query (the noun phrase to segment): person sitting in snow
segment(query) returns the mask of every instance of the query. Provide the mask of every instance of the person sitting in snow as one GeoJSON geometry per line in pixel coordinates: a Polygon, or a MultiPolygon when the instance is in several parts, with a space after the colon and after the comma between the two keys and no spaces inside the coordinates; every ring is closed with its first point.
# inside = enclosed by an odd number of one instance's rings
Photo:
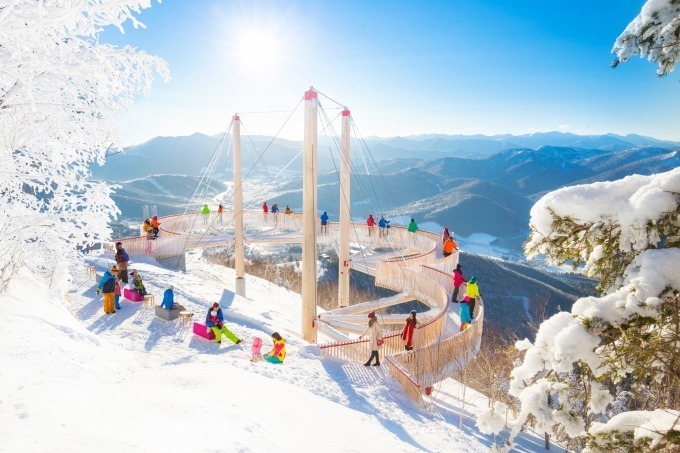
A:
{"type": "Polygon", "coordinates": [[[215,302],[209,310],[206,316],[206,325],[215,335],[216,340],[218,344],[221,343],[221,337],[223,333],[228,339],[237,344],[241,343],[242,340],[236,337],[224,324],[223,314],[218,302],[215,302]]]}
{"type": "Polygon", "coordinates": [[[274,332],[271,337],[273,341],[273,348],[267,353],[263,356],[266,361],[270,363],[280,364],[284,361],[286,354],[286,341],[282,338],[278,332],[274,332]]]}
{"type": "Polygon", "coordinates": [[[171,284],[168,289],[165,290],[162,303],[161,302],[161,307],[167,310],[171,310],[173,306],[174,302],[174,288],[171,284]]]}
{"type": "Polygon", "coordinates": [[[141,276],[137,270],[133,269],[130,275],[134,275],[132,283],[133,283],[134,289],[137,293],[138,292],[142,297],[148,294],[143,283],[141,276]]]}

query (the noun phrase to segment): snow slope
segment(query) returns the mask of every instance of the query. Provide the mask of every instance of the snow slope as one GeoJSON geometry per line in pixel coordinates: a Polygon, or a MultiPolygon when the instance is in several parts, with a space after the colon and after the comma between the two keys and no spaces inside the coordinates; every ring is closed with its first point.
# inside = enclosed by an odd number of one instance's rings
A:
{"type": "MultiPolygon", "coordinates": [[[[123,299],[122,310],[112,315],[103,314],[101,297],[95,296],[94,280],[87,280],[83,263],[62,267],[51,283],[23,270],[0,300],[0,452],[64,451],[75,452],[96,450],[102,452],[148,451],[193,452],[230,451],[388,451],[397,452],[488,451],[495,439],[477,431],[474,417],[488,405],[485,398],[468,388],[462,403],[462,387],[451,379],[437,389],[434,409],[429,416],[408,398],[384,367],[365,367],[329,358],[319,359],[317,347],[308,345],[300,338],[300,296],[262,280],[247,277],[247,299],[233,295],[234,270],[208,264],[195,254],[188,254],[188,273],[172,272],[147,261],[131,264],[143,274],[148,291],[156,295],[158,304],[169,283],[175,285],[176,300],[202,319],[212,301],[221,302],[228,327],[245,342],[240,345],[210,343],[193,335],[190,329],[154,317],[153,311],[123,299]],[[288,357],[283,365],[250,362],[250,346],[255,335],[262,337],[268,349],[272,331],[279,331],[288,343],[288,357]]],[[[526,436],[518,440],[517,451],[536,451],[542,448],[542,438],[526,436]]],[[[113,264],[110,256],[90,256],[88,264],[96,265],[99,273],[113,264]]]]}

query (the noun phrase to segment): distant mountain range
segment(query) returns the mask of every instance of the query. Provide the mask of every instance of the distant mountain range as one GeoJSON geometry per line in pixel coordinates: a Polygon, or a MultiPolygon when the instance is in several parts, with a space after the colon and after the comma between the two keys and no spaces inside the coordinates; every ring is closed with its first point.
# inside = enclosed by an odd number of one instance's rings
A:
{"type": "MultiPolygon", "coordinates": [[[[663,141],[637,135],[614,135],[582,136],[566,133],[551,132],[525,135],[472,136],[438,135],[366,139],[366,145],[353,150],[351,202],[351,210],[353,218],[364,218],[370,214],[399,218],[415,218],[419,223],[435,222],[465,236],[477,232],[493,235],[506,246],[518,251],[528,234],[529,211],[533,203],[546,192],[568,185],[620,178],[633,173],[650,174],[669,170],[680,165],[680,143],[663,141]]],[[[200,204],[227,190],[225,183],[231,180],[231,156],[225,151],[216,153],[223,138],[194,134],[186,137],[159,137],[109,157],[105,166],[92,168],[95,177],[122,184],[114,197],[125,218],[139,219],[142,204],[155,204],[161,216],[184,209],[202,173],[211,167],[213,182],[200,204]]],[[[301,158],[302,143],[261,136],[243,138],[243,172],[255,186],[269,181],[274,188],[261,195],[265,198],[299,211],[302,205],[301,158]]],[[[318,207],[320,211],[327,211],[333,221],[339,217],[339,158],[322,149],[319,154],[318,207]]]]}

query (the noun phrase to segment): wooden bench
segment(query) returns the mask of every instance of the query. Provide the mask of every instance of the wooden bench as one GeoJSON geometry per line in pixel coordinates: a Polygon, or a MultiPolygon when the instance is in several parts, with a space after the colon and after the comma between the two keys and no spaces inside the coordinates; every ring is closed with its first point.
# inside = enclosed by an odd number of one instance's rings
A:
{"type": "Polygon", "coordinates": [[[214,340],[215,336],[214,332],[205,325],[198,322],[194,322],[193,327],[193,333],[198,336],[199,336],[208,340],[214,340]]]}
{"type": "Polygon", "coordinates": [[[137,291],[126,288],[123,290],[123,294],[124,298],[132,302],[143,302],[144,300],[143,298],[137,291]]]}

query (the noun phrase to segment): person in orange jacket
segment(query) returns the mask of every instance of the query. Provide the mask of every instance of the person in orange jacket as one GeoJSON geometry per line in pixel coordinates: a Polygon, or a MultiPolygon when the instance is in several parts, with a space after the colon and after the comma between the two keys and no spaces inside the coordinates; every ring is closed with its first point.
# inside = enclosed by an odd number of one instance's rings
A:
{"type": "Polygon", "coordinates": [[[455,250],[459,250],[456,243],[453,239],[453,237],[449,236],[449,238],[444,242],[443,247],[443,252],[444,258],[450,256],[455,250]]]}
{"type": "Polygon", "coordinates": [[[155,214],[151,220],[151,225],[153,230],[154,238],[157,238],[159,233],[159,229],[160,223],[158,220],[157,214],[156,216],[155,214]]]}

